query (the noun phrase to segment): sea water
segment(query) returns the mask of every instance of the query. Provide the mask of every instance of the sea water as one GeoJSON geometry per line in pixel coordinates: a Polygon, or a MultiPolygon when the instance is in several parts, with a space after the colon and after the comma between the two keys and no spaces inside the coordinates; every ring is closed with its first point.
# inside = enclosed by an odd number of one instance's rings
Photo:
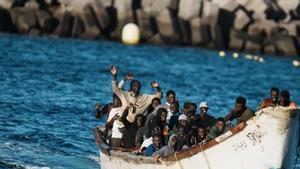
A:
{"type": "MultiPolygon", "coordinates": [[[[157,81],[165,94],[168,89],[173,89],[176,93],[181,106],[186,100],[197,104],[201,101],[207,101],[210,107],[208,113],[218,117],[226,115],[233,105],[237,96],[243,96],[247,98],[247,105],[256,110],[262,99],[268,96],[269,89],[274,86],[289,90],[291,94],[291,99],[300,104],[300,69],[293,66],[291,59],[274,57],[266,57],[263,63],[247,59],[241,53],[237,59],[232,58],[232,53],[227,52],[225,57],[219,57],[218,52],[195,48],[150,46],[148,45],[128,46],[113,42],[97,41],[88,41],[64,39],[34,38],[6,35],[0,35],[0,169],[12,168],[75,169],[98,169],[99,153],[94,141],[92,131],[93,127],[104,123],[105,119],[94,119],[95,104],[99,102],[103,105],[112,101],[111,75],[109,71],[109,65],[117,65],[119,81],[128,72],[133,72],[135,78],[142,82],[142,93],[149,93],[155,92],[150,85],[150,81],[157,81]]],[[[300,168],[300,159],[296,167],[300,168]]],[[[128,90],[128,83],[124,86],[128,90]]]]}

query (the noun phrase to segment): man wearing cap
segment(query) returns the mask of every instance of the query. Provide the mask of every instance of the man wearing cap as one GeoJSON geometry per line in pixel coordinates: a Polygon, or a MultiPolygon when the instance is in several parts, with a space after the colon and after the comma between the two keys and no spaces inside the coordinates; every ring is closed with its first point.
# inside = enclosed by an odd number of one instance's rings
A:
{"type": "Polygon", "coordinates": [[[170,134],[176,134],[179,126],[181,126],[185,127],[186,131],[187,129],[187,116],[184,114],[182,114],[178,117],[178,121],[177,125],[174,125],[173,128],[170,128],[171,132],[170,130],[170,134]]]}
{"type": "Polygon", "coordinates": [[[199,123],[203,126],[204,126],[206,130],[208,130],[216,123],[216,119],[212,116],[207,114],[207,112],[209,108],[207,102],[202,101],[199,105],[200,112],[199,119],[199,123]]]}

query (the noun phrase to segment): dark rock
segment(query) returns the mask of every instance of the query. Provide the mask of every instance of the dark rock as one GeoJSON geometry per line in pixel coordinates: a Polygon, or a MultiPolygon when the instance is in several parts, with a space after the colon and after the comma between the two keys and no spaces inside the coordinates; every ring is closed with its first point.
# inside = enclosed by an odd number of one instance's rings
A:
{"type": "MultiPolygon", "coordinates": [[[[72,33],[72,37],[81,37],[81,36],[85,31],[85,27],[83,22],[81,18],[79,17],[75,17],[73,27],[72,33]]],[[[92,38],[94,37],[89,37],[92,38]]]]}
{"type": "Polygon", "coordinates": [[[31,36],[39,36],[40,34],[40,30],[36,28],[32,28],[30,29],[28,34],[31,36]]]}
{"type": "Polygon", "coordinates": [[[230,38],[229,47],[230,49],[241,50],[243,49],[244,40],[240,39],[238,35],[238,31],[233,29],[230,32],[230,38]]]}
{"type": "Polygon", "coordinates": [[[45,33],[49,34],[54,32],[59,25],[59,20],[55,18],[49,18],[44,21],[44,26],[42,28],[42,32],[45,33]]]}
{"type": "Polygon", "coordinates": [[[220,26],[223,40],[224,42],[224,48],[228,49],[229,45],[230,37],[230,32],[233,27],[234,22],[235,18],[235,16],[234,12],[230,12],[226,10],[222,9],[220,9],[219,12],[217,24],[220,26]]]}
{"type": "Polygon", "coordinates": [[[100,29],[102,30],[106,28],[110,25],[110,20],[108,15],[105,9],[100,0],[95,0],[95,2],[90,4],[90,6],[92,9],[94,15],[97,19],[97,22],[100,29]]]}

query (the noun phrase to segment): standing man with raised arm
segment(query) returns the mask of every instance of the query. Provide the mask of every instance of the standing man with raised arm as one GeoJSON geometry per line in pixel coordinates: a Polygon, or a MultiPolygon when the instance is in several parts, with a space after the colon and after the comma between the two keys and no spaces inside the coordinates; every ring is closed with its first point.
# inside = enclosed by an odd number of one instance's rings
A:
{"type": "Polygon", "coordinates": [[[121,99],[122,105],[124,101],[126,104],[131,106],[131,108],[129,108],[129,111],[127,116],[127,120],[132,123],[133,123],[136,115],[139,114],[143,114],[144,112],[151,103],[154,98],[161,98],[162,95],[161,90],[157,82],[151,82],[151,86],[156,89],[157,92],[154,94],[141,94],[140,91],[141,87],[141,83],[137,80],[132,80],[130,85],[130,89],[128,92],[118,87],[117,82],[117,69],[115,66],[111,66],[111,71],[113,78],[112,82],[112,86],[114,93],[121,99]]]}

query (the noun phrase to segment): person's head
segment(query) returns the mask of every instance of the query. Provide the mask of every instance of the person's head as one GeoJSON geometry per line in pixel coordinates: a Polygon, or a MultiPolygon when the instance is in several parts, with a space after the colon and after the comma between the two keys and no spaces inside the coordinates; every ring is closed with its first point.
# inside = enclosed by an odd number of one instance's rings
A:
{"type": "Polygon", "coordinates": [[[235,109],[238,111],[243,111],[246,107],[246,99],[243,97],[237,97],[236,100],[235,105],[235,109]]]}
{"type": "Polygon", "coordinates": [[[167,102],[171,104],[171,103],[175,102],[176,98],[176,93],[172,90],[168,90],[166,94],[167,100],[167,102]]]}
{"type": "Polygon", "coordinates": [[[136,80],[132,80],[130,84],[130,91],[133,91],[135,93],[139,93],[141,88],[141,84],[140,81],[136,80]]]}
{"type": "Polygon", "coordinates": [[[160,121],[164,121],[162,122],[166,121],[167,115],[167,110],[164,108],[159,108],[157,111],[157,120],[160,121]]]}
{"type": "Polygon", "coordinates": [[[156,134],[155,133],[152,137],[153,145],[156,147],[160,147],[161,145],[161,139],[160,135],[156,134]]]}
{"type": "Polygon", "coordinates": [[[279,98],[279,89],[276,87],[272,87],[270,91],[270,96],[273,102],[277,102],[279,98]]]}
{"type": "Polygon", "coordinates": [[[197,137],[201,139],[205,139],[206,137],[206,131],[204,126],[198,126],[197,129],[197,137]]]}
{"type": "Polygon", "coordinates": [[[219,132],[223,132],[225,128],[225,122],[224,118],[220,117],[221,118],[217,118],[216,121],[215,125],[217,129],[219,132]]]}
{"type": "Polygon", "coordinates": [[[114,107],[118,107],[122,106],[121,101],[118,96],[114,94],[113,97],[113,105],[114,107]]]}
{"type": "Polygon", "coordinates": [[[151,103],[152,108],[154,109],[159,105],[161,104],[161,100],[158,98],[154,98],[151,103]]]}
{"type": "Polygon", "coordinates": [[[152,126],[149,128],[150,132],[150,136],[154,137],[152,136],[156,135],[160,135],[161,134],[161,130],[159,126],[158,128],[157,124],[156,126],[152,126]]]}
{"type": "Polygon", "coordinates": [[[203,102],[205,101],[202,102],[199,104],[200,114],[206,114],[208,110],[208,106],[207,102],[203,102]]]}
{"type": "Polygon", "coordinates": [[[194,103],[189,102],[185,102],[183,108],[184,113],[186,113],[187,115],[187,113],[192,111],[196,112],[197,105],[194,103]]]}
{"type": "Polygon", "coordinates": [[[179,102],[178,101],[174,101],[174,102],[170,104],[170,109],[172,113],[176,113],[179,112],[179,102]]]}
{"type": "Polygon", "coordinates": [[[185,135],[185,127],[181,125],[178,127],[177,134],[177,135],[179,138],[183,138],[185,135]]]}
{"type": "Polygon", "coordinates": [[[168,146],[173,147],[175,149],[177,148],[175,148],[177,144],[178,138],[174,133],[173,135],[171,135],[168,142],[168,146]]]}
{"type": "Polygon", "coordinates": [[[187,120],[187,116],[185,114],[181,114],[178,119],[178,124],[181,126],[186,126],[187,120]]]}
{"type": "Polygon", "coordinates": [[[187,144],[189,147],[195,145],[197,141],[196,137],[193,133],[189,133],[187,137],[187,144]]]}
{"type": "Polygon", "coordinates": [[[144,125],[144,116],[141,114],[137,114],[135,118],[135,120],[137,127],[140,127],[144,125]]]}
{"type": "Polygon", "coordinates": [[[286,90],[282,90],[280,94],[280,101],[279,105],[286,107],[288,107],[290,103],[290,93],[286,90]]]}

